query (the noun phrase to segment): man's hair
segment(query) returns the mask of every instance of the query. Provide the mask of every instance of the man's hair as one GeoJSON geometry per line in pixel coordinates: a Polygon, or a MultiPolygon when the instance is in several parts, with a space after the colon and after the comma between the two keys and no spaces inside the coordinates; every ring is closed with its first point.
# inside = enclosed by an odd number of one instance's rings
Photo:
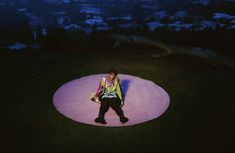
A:
{"type": "Polygon", "coordinates": [[[116,69],[110,69],[108,72],[108,74],[115,74],[116,77],[117,75],[118,74],[116,69]]]}

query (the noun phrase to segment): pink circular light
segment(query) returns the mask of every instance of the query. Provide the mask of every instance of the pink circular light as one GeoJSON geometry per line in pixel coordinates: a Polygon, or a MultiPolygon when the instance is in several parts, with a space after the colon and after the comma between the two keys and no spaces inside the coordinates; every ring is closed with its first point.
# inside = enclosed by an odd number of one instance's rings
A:
{"type": "Polygon", "coordinates": [[[123,126],[130,126],[146,122],[157,118],[163,114],[167,109],[169,107],[170,101],[169,95],[167,94],[165,90],[151,81],[143,79],[139,77],[122,74],[118,74],[123,91],[125,104],[123,108],[125,115],[129,120],[127,123],[123,124],[119,121],[119,118],[115,112],[110,108],[105,117],[107,124],[103,125],[95,123],[94,120],[98,115],[100,105],[91,101],[90,98],[90,94],[96,92],[98,87],[99,82],[105,74],[99,74],[95,75],[90,75],[79,79],[73,80],[65,84],[56,91],[53,97],[53,103],[55,107],[60,113],[69,118],[75,121],[86,124],[100,126],[116,127],[123,126]]]}

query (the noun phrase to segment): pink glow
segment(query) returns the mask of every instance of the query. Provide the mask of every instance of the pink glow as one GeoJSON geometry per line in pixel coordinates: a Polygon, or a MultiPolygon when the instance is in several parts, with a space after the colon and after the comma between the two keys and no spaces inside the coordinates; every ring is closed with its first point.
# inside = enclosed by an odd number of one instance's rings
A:
{"type": "Polygon", "coordinates": [[[97,89],[100,79],[107,74],[99,74],[97,75],[90,75],[79,79],[73,80],[65,84],[56,91],[53,98],[53,103],[55,107],[60,113],[69,118],[75,121],[86,124],[100,126],[116,127],[123,126],[129,126],[138,124],[155,119],[162,115],[167,109],[170,103],[170,99],[169,96],[162,88],[151,81],[142,79],[143,78],[122,74],[118,74],[123,90],[124,96],[125,96],[123,109],[125,114],[129,119],[128,123],[122,124],[119,120],[119,118],[114,111],[110,108],[105,117],[107,124],[103,125],[95,123],[94,120],[97,116],[99,111],[99,104],[95,103],[90,100],[90,93],[95,93],[97,89]]]}

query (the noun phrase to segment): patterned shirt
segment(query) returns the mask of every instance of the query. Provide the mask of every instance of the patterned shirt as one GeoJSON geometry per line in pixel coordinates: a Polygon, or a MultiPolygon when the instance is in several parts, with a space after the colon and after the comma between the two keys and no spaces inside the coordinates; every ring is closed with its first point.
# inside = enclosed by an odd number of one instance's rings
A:
{"type": "MultiPolygon", "coordinates": [[[[120,87],[119,84],[119,79],[117,77],[112,81],[113,80],[109,80],[108,81],[107,76],[106,76],[102,78],[102,80],[104,84],[103,84],[100,82],[97,93],[95,94],[99,95],[103,94],[101,98],[101,99],[104,98],[115,98],[113,97],[117,98],[117,88],[120,87]]],[[[121,98],[122,100],[122,97],[121,98]]]]}

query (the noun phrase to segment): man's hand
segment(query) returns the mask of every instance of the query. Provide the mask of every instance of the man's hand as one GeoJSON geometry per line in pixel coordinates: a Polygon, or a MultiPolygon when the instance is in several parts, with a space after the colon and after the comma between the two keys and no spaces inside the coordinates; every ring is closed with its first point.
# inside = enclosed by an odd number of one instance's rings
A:
{"type": "Polygon", "coordinates": [[[95,102],[95,98],[93,97],[90,99],[94,102],[95,102]]]}
{"type": "Polygon", "coordinates": [[[124,102],[122,100],[121,103],[120,107],[123,107],[124,106],[124,102]]]}
{"type": "Polygon", "coordinates": [[[95,96],[91,98],[92,101],[100,104],[101,103],[99,99],[100,98],[95,96]]]}

